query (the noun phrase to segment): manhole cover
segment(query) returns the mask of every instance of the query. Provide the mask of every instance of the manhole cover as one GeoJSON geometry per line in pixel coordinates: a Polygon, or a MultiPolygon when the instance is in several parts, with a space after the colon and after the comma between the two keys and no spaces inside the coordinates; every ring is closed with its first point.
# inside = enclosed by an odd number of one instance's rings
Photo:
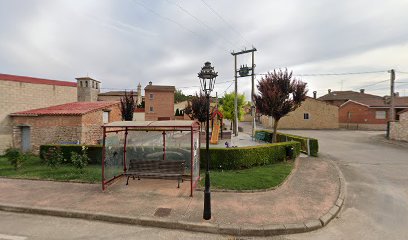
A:
{"type": "Polygon", "coordinates": [[[155,210],[154,216],[163,217],[169,216],[171,212],[172,209],[170,208],[158,208],[157,210],[156,208],[156,212],[155,210]]]}

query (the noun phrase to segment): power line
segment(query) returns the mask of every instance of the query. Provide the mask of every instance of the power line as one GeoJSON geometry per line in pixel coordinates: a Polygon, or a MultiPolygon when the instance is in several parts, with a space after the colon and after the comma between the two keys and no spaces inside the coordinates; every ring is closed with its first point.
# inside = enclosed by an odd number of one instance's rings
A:
{"type": "Polygon", "coordinates": [[[374,84],[365,85],[358,88],[365,88],[369,87],[374,86],[381,83],[387,82],[391,81],[388,79],[386,80],[385,80],[373,83],[374,84]]]}
{"type": "MultiPolygon", "coordinates": [[[[384,70],[380,70],[382,71],[369,71],[357,72],[353,72],[335,73],[318,73],[300,74],[293,74],[293,76],[332,76],[349,75],[357,75],[364,74],[381,73],[385,73],[388,71],[384,70]]],[[[268,73],[258,73],[260,74],[255,74],[258,75],[268,75],[268,73]]]]}
{"type": "Polygon", "coordinates": [[[245,42],[249,45],[251,45],[251,43],[239,32],[229,23],[214,9],[207,3],[203,0],[201,0],[205,6],[209,9],[228,26],[229,26],[229,28],[241,37],[244,41],[245,42]]]}
{"type": "Polygon", "coordinates": [[[233,47],[234,47],[234,43],[228,39],[227,39],[213,28],[198,18],[193,14],[191,13],[186,9],[181,6],[180,5],[178,2],[172,2],[168,0],[166,1],[169,3],[175,5],[181,10],[188,15],[194,19],[203,26],[209,29],[220,36],[222,38],[227,42],[233,47]]]}

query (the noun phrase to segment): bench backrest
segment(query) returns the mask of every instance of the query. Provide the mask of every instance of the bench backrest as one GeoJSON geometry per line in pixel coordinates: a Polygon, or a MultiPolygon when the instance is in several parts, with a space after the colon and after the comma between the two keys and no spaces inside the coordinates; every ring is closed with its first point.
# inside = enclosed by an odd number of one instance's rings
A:
{"type": "Polygon", "coordinates": [[[148,172],[169,173],[179,173],[183,174],[185,169],[185,161],[183,160],[130,160],[129,167],[128,171],[148,172]]]}

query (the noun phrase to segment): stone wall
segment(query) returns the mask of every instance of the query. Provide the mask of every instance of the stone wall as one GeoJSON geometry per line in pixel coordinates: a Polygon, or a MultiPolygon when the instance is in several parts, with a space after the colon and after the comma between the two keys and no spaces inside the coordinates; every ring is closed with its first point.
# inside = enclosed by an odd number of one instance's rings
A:
{"type": "Polygon", "coordinates": [[[71,102],[75,102],[77,99],[77,89],[76,87],[29,83],[0,80],[0,154],[2,154],[5,149],[12,146],[13,136],[13,130],[11,118],[9,116],[10,113],[39,108],[71,102]]]}
{"type": "MultiPolygon", "coordinates": [[[[338,117],[338,107],[327,103],[322,101],[311,98],[307,98],[302,104],[301,106],[294,111],[289,113],[288,115],[280,119],[278,125],[278,129],[335,129],[339,128],[338,117]],[[304,119],[304,114],[309,113],[309,119],[304,119]]],[[[263,126],[269,128],[273,128],[273,118],[266,116],[261,116],[260,120],[263,126]]]]}
{"type": "Polygon", "coordinates": [[[30,126],[30,139],[31,149],[33,153],[38,153],[40,146],[44,144],[72,143],[81,141],[81,116],[65,116],[59,115],[55,116],[13,116],[13,146],[21,149],[21,126],[30,126]]]}
{"type": "Polygon", "coordinates": [[[401,114],[400,113],[400,118],[398,122],[392,122],[390,125],[390,138],[394,140],[407,141],[408,141],[408,112],[406,112],[401,114]]]}

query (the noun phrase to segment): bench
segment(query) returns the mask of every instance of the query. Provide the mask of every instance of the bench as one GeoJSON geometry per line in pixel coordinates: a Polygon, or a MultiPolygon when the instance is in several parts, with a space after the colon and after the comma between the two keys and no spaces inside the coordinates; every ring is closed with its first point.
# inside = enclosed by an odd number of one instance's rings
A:
{"type": "Polygon", "coordinates": [[[255,140],[258,141],[265,141],[266,139],[266,133],[264,132],[256,132],[255,136],[255,140]]]}
{"type": "Polygon", "coordinates": [[[139,181],[141,177],[151,178],[170,179],[178,179],[178,189],[180,186],[180,181],[183,182],[182,176],[183,176],[185,169],[185,160],[138,160],[132,159],[129,163],[129,167],[124,175],[127,176],[127,180],[126,185],[128,185],[129,180],[130,176],[134,178],[137,177],[139,181]]]}

